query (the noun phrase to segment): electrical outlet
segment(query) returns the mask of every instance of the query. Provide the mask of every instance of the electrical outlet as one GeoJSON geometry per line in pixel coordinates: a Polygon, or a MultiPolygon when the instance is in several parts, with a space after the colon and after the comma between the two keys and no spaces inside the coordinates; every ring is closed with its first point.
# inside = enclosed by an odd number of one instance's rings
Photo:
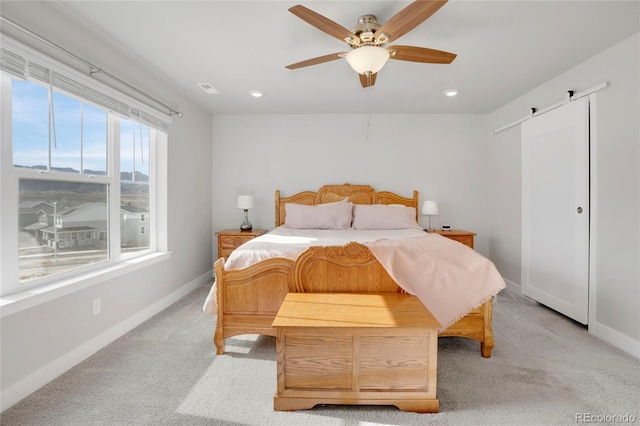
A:
{"type": "Polygon", "coordinates": [[[101,313],[101,299],[99,298],[93,300],[93,315],[95,316],[101,313]]]}

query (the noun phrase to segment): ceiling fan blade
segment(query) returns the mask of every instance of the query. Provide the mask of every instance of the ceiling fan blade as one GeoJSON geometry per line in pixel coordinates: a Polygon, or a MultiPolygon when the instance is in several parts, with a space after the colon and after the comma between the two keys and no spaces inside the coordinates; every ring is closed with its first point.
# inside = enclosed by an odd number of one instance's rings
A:
{"type": "Polygon", "coordinates": [[[363,88],[366,88],[374,85],[377,77],[377,73],[369,73],[367,74],[358,74],[359,76],[360,81],[363,88]]]}
{"type": "Polygon", "coordinates": [[[435,13],[448,1],[446,0],[416,0],[396,14],[378,29],[375,34],[375,39],[376,43],[387,43],[400,37],[413,29],[435,13]]]}
{"type": "Polygon", "coordinates": [[[427,63],[446,64],[450,64],[457,56],[456,54],[448,52],[427,48],[420,47],[395,45],[387,48],[390,53],[390,59],[427,63]]]}
{"type": "Polygon", "coordinates": [[[335,53],[323,56],[310,59],[296,63],[292,64],[286,66],[287,69],[295,69],[304,67],[323,63],[335,60],[340,59],[344,56],[344,51],[339,53],[335,53]]]}
{"type": "Polygon", "coordinates": [[[355,45],[360,43],[359,37],[347,29],[333,21],[301,5],[297,5],[287,9],[292,13],[301,19],[322,31],[342,41],[345,41],[350,44],[355,45]]]}

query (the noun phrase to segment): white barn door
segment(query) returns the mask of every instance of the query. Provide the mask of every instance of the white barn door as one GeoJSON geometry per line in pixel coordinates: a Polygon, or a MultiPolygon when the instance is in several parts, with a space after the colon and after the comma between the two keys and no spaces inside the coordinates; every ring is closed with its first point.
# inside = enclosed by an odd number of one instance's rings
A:
{"type": "Polygon", "coordinates": [[[588,323],[589,235],[589,110],[588,97],[571,102],[522,123],[522,269],[521,284],[523,294],[583,324],[588,323]]]}

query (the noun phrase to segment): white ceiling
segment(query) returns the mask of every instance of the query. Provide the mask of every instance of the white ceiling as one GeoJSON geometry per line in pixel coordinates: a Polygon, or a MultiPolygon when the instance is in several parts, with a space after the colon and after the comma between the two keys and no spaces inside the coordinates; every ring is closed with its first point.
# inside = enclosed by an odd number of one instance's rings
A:
{"type": "Polygon", "coordinates": [[[319,56],[349,50],[347,45],[317,29],[287,11],[290,6],[301,4],[350,29],[362,14],[374,14],[382,24],[410,3],[406,1],[62,1],[56,2],[60,9],[130,53],[174,83],[189,99],[214,114],[307,113],[488,113],[638,31],[640,26],[640,3],[636,1],[515,1],[451,0],[429,19],[393,43],[439,49],[459,54],[450,66],[390,60],[380,72],[375,87],[363,89],[356,74],[343,59],[296,70],[284,69],[286,65],[319,56]],[[197,83],[210,83],[221,93],[214,95],[205,94],[197,83]],[[461,94],[454,98],[444,97],[443,90],[458,88],[461,94]],[[256,88],[266,94],[257,100],[248,94],[256,88]]]}

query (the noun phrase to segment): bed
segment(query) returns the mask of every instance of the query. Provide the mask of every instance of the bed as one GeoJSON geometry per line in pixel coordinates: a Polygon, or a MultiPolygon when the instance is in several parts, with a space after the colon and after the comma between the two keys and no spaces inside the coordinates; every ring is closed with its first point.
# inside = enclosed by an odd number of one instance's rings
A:
{"type": "MultiPolygon", "coordinates": [[[[271,325],[287,292],[407,292],[391,276],[379,259],[372,243],[350,242],[349,243],[329,246],[311,246],[294,255],[279,255],[256,260],[248,266],[233,269],[222,257],[214,262],[215,283],[205,304],[205,312],[215,310],[216,322],[213,340],[218,354],[224,354],[226,338],[244,334],[277,335],[271,325]]],[[[282,197],[279,190],[275,192],[275,231],[283,227],[287,221],[286,214],[290,212],[290,223],[293,219],[293,207],[329,205],[347,202],[352,203],[354,209],[374,208],[364,206],[378,205],[395,206],[412,209],[413,218],[417,224],[418,192],[414,190],[411,197],[404,197],[389,191],[376,192],[370,185],[324,185],[317,191],[304,191],[288,197],[282,197]]],[[[450,325],[440,331],[440,336],[456,336],[479,340],[482,357],[490,357],[494,342],[491,324],[492,297],[485,297],[481,304],[473,307],[450,325]]],[[[440,237],[458,247],[462,244],[440,237]]],[[[472,287],[476,284],[469,281],[468,286],[472,287]]],[[[421,230],[419,235],[428,235],[421,230]]]]}

